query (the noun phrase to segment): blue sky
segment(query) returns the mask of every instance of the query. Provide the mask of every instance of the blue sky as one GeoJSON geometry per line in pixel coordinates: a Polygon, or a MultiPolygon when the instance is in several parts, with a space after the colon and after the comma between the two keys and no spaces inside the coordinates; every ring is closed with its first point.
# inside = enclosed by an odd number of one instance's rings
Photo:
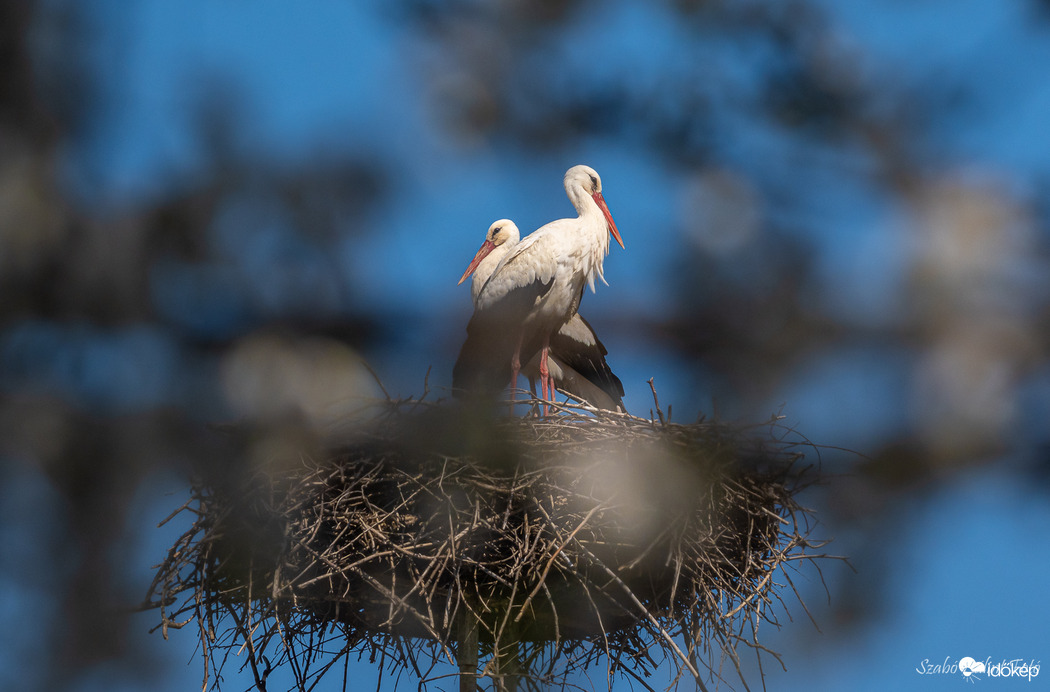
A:
{"type": "MultiPolygon", "coordinates": [[[[1039,537],[1050,516],[1050,508],[1042,498],[1030,496],[1026,489],[989,473],[971,474],[939,489],[920,505],[900,508],[911,531],[887,536],[890,569],[880,587],[890,594],[888,610],[879,613],[871,624],[842,638],[804,637],[801,645],[793,643],[798,629],[810,626],[803,617],[773,637],[773,648],[786,654],[789,672],[773,679],[770,689],[826,689],[881,690],[885,689],[950,690],[964,684],[959,675],[918,674],[915,669],[927,669],[949,657],[954,662],[967,655],[981,661],[1021,658],[1042,663],[1050,640],[1042,624],[1050,614],[1050,600],[1033,575],[1050,561],[1050,547],[1039,537]]],[[[998,689],[1025,683],[984,678],[984,687],[998,689]]],[[[816,595],[809,603],[819,603],[819,589],[813,588],[816,595]]],[[[1037,688],[1045,687],[1045,678],[1039,678],[1037,688]]],[[[855,565],[861,570],[872,567],[863,563],[855,565]]]]}
{"type": "MultiPolygon", "coordinates": [[[[612,248],[605,272],[610,284],[585,298],[584,311],[594,322],[662,308],[657,278],[673,260],[687,209],[686,186],[637,143],[582,139],[566,157],[452,142],[432,116],[433,75],[424,69],[428,48],[386,13],[382,2],[319,1],[306,9],[275,0],[116,1],[97,4],[94,70],[102,76],[107,112],[80,146],[62,153],[69,192],[104,214],[125,212],[177,193],[207,173],[192,115],[207,85],[222,84],[242,99],[236,144],[247,158],[294,163],[323,151],[380,153],[396,173],[396,194],[370,221],[376,232],[343,242],[335,260],[376,305],[407,311],[418,323],[402,353],[373,355],[373,364],[394,392],[418,394],[427,365],[434,365],[438,384],[447,384],[449,367],[427,348],[453,354],[469,314],[469,288],[454,284],[493,219],[511,216],[524,232],[572,212],[560,185],[565,168],[584,161],[602,172],[607,199],[628,249],[612,248]]],[[[965,656],[1040,660],[1050,652],[1050,592],[1039,583],[1050,568],[1050,551],[1041,527],[1050,526],[1050,509],[1040,497],[987,469],[953,480],[900,509],[907,520],[887,529],[886,610],[869,625],[829,637],[795,634],[811,626],[801,613],[768,643],[784,653],[790,673],[771,677],[772,689],[948,689],[965,683],[954,676],[918,676],[919,661],[965,656]]],[[[823,3],[836,42],[855,48],[870,84],[890,83],[896,93],[937,84],[964,97],[924,134],[930,158],[997,181],[1026,198],[1050,175],[1045,126],[1050,122],[1050,23],[1030,21],[1035,3],[985,0],[823,3]]],[[[832,311],[875,323],[894,320],[912,259],[907,214],[858,175],[840,180],[836,170],[865,170],[866,160],[853,152],[814,150],[746,119],[731,124],[725,155],[773,178],[794,177],[835,193],[797,200],[789,211],[818,238],[816,264],[836,292],[815,297],[832,311]]],[[[860,347],[817,356],[745,417],[781,411],[813,440],[858,448],[906,425],[909,412],[885,404],[904,398],[911,354],[860,347]]],[[[683,30],[659,6],[620,1],[549,41],[545,60],[593,61],[595,81],[625,70],[649,80],[678,59],[711,63],[711,90],[731,89],[746,101],[752,54],[713,35],[702,52],[676,54],[683,30]]],[[[145,326],[86,347],[100,362],[119,363],[124,348],[153,354],[142,368],[119,371],[117,381],[78,381],[77,390],[118,410],[161,404],[175,383],[142,375],[173,371],[178,355],[145,326]],[[120,378],[149,385],[122,387],[120,378]]],[[[606,340],[636,412],[649,406],[647,378],[655,377],[663,400],[683,412],[706,406],[713,394],[677,377],[678,365],[656,344],[615,335],[606,340]]],[[[174,506],[181,479],[166,477],[142,490],[141,510],[131,521],[140,550],[140,593],[173,535],[149,529],[174,506]]],[[[192,632],[182,631],[166,643],[151,634],[164,676],[153,689],[185,690],[200,684],[192,632]]],[[[75,339],[28,324],[16,336],[27,343],[75,339]]],[[[1033,411],[1050,411],[1047,374],[1032,390],[1033,411]]],[[[104,671],[79,689],[137,689],[106,678],[104,671]]],[[[37,479],[25,478],[19,485],[47,494],[37,479]]],[[[834,544],[849,555],[851,534],[834,544]]],[[[1025,686],[986,679],[983,687],[1025,686]]],[[[140,617],[144,637],[153,616],[140,617]]]]}

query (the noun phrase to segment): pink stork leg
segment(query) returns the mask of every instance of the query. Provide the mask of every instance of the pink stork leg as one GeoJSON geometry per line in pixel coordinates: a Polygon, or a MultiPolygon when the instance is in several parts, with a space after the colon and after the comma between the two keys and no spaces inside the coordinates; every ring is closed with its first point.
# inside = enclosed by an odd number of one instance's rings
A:
{"type": "Polygon", "coordinates": [[[549,333],[544,337],[539,366],[541,386],[541,394],[543,401],[543,415],[547,416],[549,412],[548,407],[546,402],[552,399],[554,387],[550,376],[548,364],[549,342],[549,333]]]}
{"type": "Polygon", "coordinates": [[[523,331],[519,338],[511,359],[512,377],[511,376],[510,387],[511,413],[513,413],[513,403],[515,400],[515,392],[517,384],[518,376],[520,372],[520,352],[524,336],[523,331]]]}

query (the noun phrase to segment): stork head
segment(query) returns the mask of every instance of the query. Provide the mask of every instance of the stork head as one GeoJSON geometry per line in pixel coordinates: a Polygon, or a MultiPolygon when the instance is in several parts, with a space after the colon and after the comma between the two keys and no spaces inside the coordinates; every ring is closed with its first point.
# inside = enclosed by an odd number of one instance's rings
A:
{"type": "Polygon", "coordinates": [[[518,228],[514,222],[508,219],[502,219],[493,223],[489,228],[486,234],[486,240],[492,243],[496,247],[508,242],[515,243],[520,239],[520,233],[518,228]]]}
{"type": "Polygon", "coordinates": [[[602,194],[602,184],[598,173],[591,167],[584,165],[576,165],[567,171],[564,178],[564,185],[569,198],[581,213],[584,213],[579,201],[584,195],[590,197],[594,201],[604,217],[609,232],[619,245],[623,248],[624,244],[615,223],[612,218],[602,194]]]}
{"type": "Polygon", "coordinates": [[[457,284],[462,284],[477,268],[482,261],[496,248],[508,242],[514,244],[518,242],[520,235],[519,229],[514,222],[507,219],[502,219],[492,223],[486,234],[486,238],[457,284]]]}

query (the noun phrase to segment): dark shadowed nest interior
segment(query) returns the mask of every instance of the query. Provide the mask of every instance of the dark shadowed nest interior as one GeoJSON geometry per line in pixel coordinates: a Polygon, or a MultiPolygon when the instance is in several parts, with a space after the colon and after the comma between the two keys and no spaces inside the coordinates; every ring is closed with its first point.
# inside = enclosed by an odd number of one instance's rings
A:
{"type": "Polygon", "coordinates": [[[758,641],[759,624],[780,625],[785,612],[805,608],[791,580],[804,562],[819,566],[821,543],[810,538],[811,518],[795,495],[814,478],[799,441],[775,422],[747,429],[713,422],[679,424],[563,403],[550,418],[506,416],[507,409],[475,409],[452,402],[384,401],[324,453],[300,454],[254,471],[205,474],[194,480],[190,499],[176,515],[189,516],[193,524],[168,552],[149,591],[144,607],[159,609],[162,628],[197,627],[204,659],[204,688],[220,686],[224,664],[250,669],[257,689],[266,689],[270,672],[284,665],[300,689],[308,689],[324,676],[342,676],[345,689],[355,689],[346,674],[348,664],[368,660],[388,676],[417,678],[409,687],[527,689],[611,687],[616,679],[638,689],[755,685],[741,670],[742,656],[775,657],[758,641]],[[675,677],[657,681],[652,671],[668,661],[675,677]]]}

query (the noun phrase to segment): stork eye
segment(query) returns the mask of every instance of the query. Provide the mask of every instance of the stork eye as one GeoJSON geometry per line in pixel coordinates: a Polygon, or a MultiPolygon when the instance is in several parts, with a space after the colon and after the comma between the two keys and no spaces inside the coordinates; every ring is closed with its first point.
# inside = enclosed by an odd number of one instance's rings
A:
{"type": "Polygon", "coordinates": [[[596,190],[598,185],[598,182],[596,176],[591,175],[593,176],[590,176],[590,180],[592,185],[592,188],[596,190]]]}

